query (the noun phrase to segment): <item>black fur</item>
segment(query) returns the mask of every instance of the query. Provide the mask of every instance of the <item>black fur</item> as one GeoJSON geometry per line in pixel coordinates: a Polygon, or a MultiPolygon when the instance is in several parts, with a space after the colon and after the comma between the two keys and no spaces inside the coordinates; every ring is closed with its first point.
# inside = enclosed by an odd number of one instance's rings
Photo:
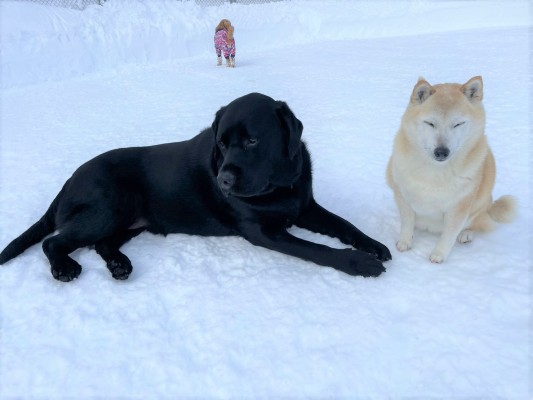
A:
{"type": "Polygon", "coordinates": [[[385,270],[381,261],[392,259],[389,250],[383,245],[365,235],[348,222],[324,209],[314,201],[312,190],[311,161],[305,145],[301,140],[303,126],[286,104],[257,93],[252,93],[235,100],[218,111],[211,127],[187,141],[153,146],[118,149],[101,154],[79,167],[65,185],[42,218],[8,246],[0,255],[0,264],[5,263],[56,230],[58,234],[44,240],[43,249],[50,262],[53,277],[64,282],[77,278],[82,267],[68,255],[76,249],[93,245],[116,279],[126,279],[132,271],[130,260],[118,250],[124,243],[145,230],[157,234],[181,233],[210,236],[240,235],[254,244],[337,269],[351,275],[377,276],[385,270]],[[359,249],[335,249],[303,240],[289,234],[285,228],[293,225],[338,238],[344,243],[359,249]]]}

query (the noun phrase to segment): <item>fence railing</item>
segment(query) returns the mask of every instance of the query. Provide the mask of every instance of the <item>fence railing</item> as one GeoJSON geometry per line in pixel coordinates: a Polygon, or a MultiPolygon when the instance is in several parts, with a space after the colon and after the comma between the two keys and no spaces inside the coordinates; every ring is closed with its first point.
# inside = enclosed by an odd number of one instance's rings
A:
{"type": "Polygon", "coordinates": [[[94,4],[104,5],[105,0],[16,0],[19,1],[29,1],[37,3],[44,5],[60,7],[83,10],[88,6],[94,4]]]}
{"type": "MultiPolygon", "coordinates": [[[[104,5],[106,0],[15,0],[18,1],[29,1],[45,5],[75,9],[82,10],[88,6],[93,4],[104,5]]],[[[284,1],[282,0],[175,0],[178,1],[193,1],[197,4],[203,6],[217,6],[221,5],[225,3],[248,4],[255,4],[268,3],[278,1],[284,1]]]]}

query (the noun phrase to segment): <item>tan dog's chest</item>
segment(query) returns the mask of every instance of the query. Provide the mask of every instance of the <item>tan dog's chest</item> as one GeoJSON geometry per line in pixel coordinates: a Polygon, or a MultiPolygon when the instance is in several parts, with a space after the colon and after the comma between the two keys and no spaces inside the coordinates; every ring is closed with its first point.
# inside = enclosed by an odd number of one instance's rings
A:
{"type": "Polygon", "coordinates": [[[407,169],[401,169],[395,172],[395,179],[403,196],[417,214],[426,216],[439,215],[457,206],[460,201],[472,193],[476,185],[472,177],[464,177],[458,176],[448,169],[441,171],[436,168],[427,168],[423,170],[414,171],[407,169]]]}
{"type": "Polygon", "coordinates": [[[403,197],[416,214],[416,227],[438,233],[442,231],[445,214],[459,205],[466,197],[470,196],[476,191],[480,181],[476,175],[468,176],[456,174],[452,166],[445,168],[439,168],[427,164],[422,166],[405,165],[393,168],[393,179],[403,197]]]}

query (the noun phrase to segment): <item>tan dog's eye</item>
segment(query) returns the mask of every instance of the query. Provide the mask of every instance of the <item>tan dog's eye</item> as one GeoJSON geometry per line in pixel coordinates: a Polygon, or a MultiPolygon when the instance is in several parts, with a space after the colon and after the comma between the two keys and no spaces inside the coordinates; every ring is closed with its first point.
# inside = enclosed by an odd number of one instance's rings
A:
{"type": "Polygon", "coordinates": [[[459,123],[458,123],[453,126],[453,128],[456,128],[464,124],[465,122],[464,121],[459,123]]]}
{"type": "Polygon", "coordinates": [[[423,122],[433,128],[435,128],[435,125],[432,123],[428,121],[423,121],[423,122]]]}

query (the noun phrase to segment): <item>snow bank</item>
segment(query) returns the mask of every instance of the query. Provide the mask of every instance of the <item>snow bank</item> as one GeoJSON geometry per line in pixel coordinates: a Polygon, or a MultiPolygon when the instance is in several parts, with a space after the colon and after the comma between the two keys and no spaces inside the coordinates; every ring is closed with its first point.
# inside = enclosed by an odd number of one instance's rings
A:
{"type": "Polygon", "coordinates": [[[5,88],[64,78],[116,68],[125,63],[151,63],[188,57],[206,56],[213,53],[212,38],[214,28],[221,18],[230,18],[236,27],[237,50],[241,58],[249,52],[306,43],[374,37],[398,36],[468,29],[473,28],[472,19],[476,21],[475,28],[524,25],[528,25],[528,12],[526,3],[509,2],[504,8],[499,3],[473,2],[459,5],[461,12],[457,12],[458,2],[433,3],[428,1],[404,2],[290,1],[256,5],[226,4],[214,7],[201,7],[194,2],[159,0],[108,0],[104,6],[92,5],[81,11],[41,5],[32,2],[6,1],[1,2],[1,87],[5,88]]]}

